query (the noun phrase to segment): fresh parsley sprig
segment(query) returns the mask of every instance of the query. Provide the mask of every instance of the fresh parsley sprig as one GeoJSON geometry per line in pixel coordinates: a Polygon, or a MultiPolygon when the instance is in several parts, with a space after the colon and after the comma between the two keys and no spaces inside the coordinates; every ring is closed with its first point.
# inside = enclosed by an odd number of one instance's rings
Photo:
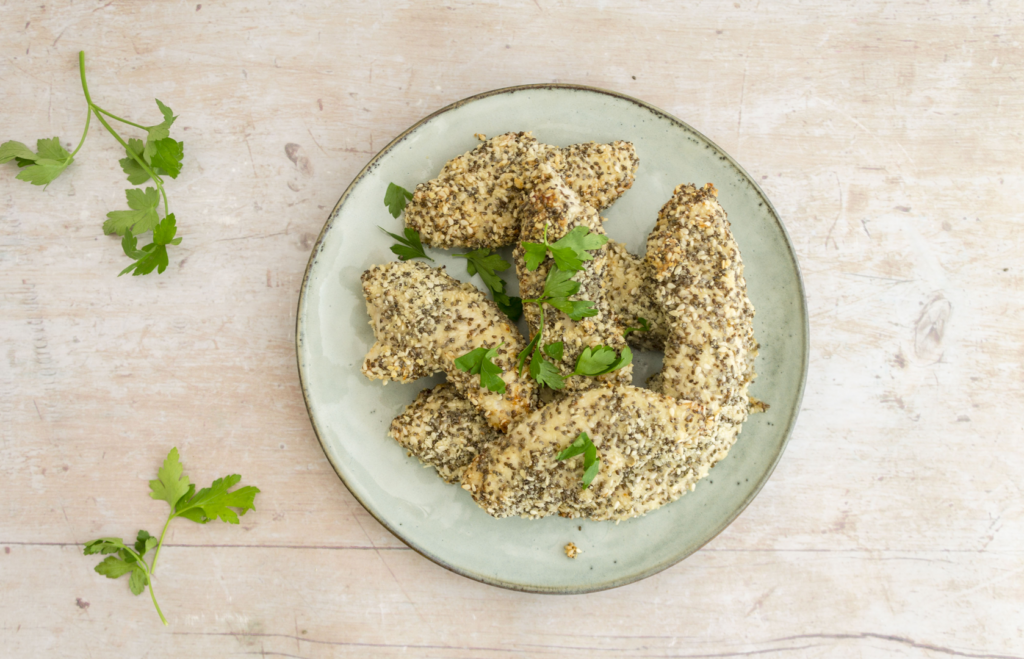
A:
{"type": "Polygon", "coordinates": [[[399,244],[391,246],[391,251],[398,256],[400,261],[403,261],[414,258],[422,258],[433,261],[432,257],[426,256],[418,231],[408,227],[403,230],[404,237],[387,231],[381,227],[377,227],[399,242],[399,244]]]}
{"type": "Polygon", "coordinates": [[[563,461],[581,454],[585,456],[583,462],[584,472],[581,481],[583,490],[587,489],[598,473],[600,468],[600,460],[596,447],[585,431],[580,433],[570,445],[556,456],[557,461],[563,461]]]}
{"type": "Polygon", "coordinates": [[[152,585],[152,577],[167,529],[173,519],[180,517],[202,524],[217,519],[233,524],[239,524],[239,517],[254,508],[254,497],[260,490],[252,485],[230,491],[241,479],[241,475],[233,474],[216,480],[208,487],[196,491],[196,487],[183,472],[177,449],[172,448],[159,471],[156,479],[149,482],[151,498],[166,501],[172,508],[158,539],[141,529],[133,546],[127,546],[121,538],[107,537],[84,543],[84,555],[100,554],[109,555],[95,567],[95,572],[114,579],[130,573],[129,586],[132,593],[138,596],[148,586],[154,606],[164,625],[168,624],[156,600],[152,585]],[[145,557],[151,550],[155,550],[148,563],[145,557]]]}
{"type": "Polygon", "coordinates": [[[522,301],[520,297],[510,296],[506,293],[506,282],[496,274],[507,269],[512,265],[488,248],[482,248],[466,253],[452,255],[458,258],[467,258],[467,271],[470,276],[478,274],[491,292],[494,300],[500,310],[508,316],[512,321],[516,321],[522,314],[522,301]]]}
{"type": "Polygon", "coordinates": [[[393,183],[389,183],[385,193],[384,202],[392,216],[396,219],[403,212],[408,202],[413,197],[413,193],[393,183]]]}
{"type": "MultiPolygon", "coordinates": [[[[632,360],[632,352],[628,346],[623,348],[621,355],[612,347],[604,345],[586,347],[579,356],[574,370],[568,377],[579,375],[594,377],[606,374],[622,368],[630,364],[632,360]]],[[[549,356],[558,361],[562,360],[564,352],[564,342],[554,342],[546,345],[543,350],[549,356]]]]}
{"type": "Polygon", "coordinates": [[[575,321],[598,315],[598,310],[592,301],[571,299],[579,290],[581,284],[572,279],[576,272],[582,268],[582,262],[593,258],[587,250],[597,249],[608,239],[598,234],[590,234],[586,227],[577,227],[555,244],[547,244],[545,227],[544,244],[523,242],[526,253],[528,269],[535,270],[551,248],[555,261],[554,266],[549,270],[541,297],[522,299],[523,304],[535,304],[538,308],[539,316],[538,329],[531,341],[518,356],[518,367],[520,374],[529,359],[529,374],[539,383],[554,389],[564,389],[565,378],[554,364],[546,358],[544,354],[559,361],[557,343],[549,344],[542,349],[542,338],[545,321],[545,304],[561,311],[575,321]],[[539,253],[533,248],[534,257],[529,257],[531,245],[541,245],[542,249],[539,253]],[[567,267],[578,266],[576,270],[563,269],[559,264],[560,260],[567,267]],[[599,244],[590,238],[603,238],[599,244]]]}
{"type": "Polygon", "coordinates": [[[627,326],[624,331],[623,335],[624,337],[628,336],[632,332],[649,332],[650,330],[649,322],[645,318],[641,317],[637,317],[638,327],[627,326]]]}
{"type": "Polygon", "coordinates": [[[480,386],[496,393],[503,394],[506,390],[506,384],[500,377],[503,370],[492,361],[497,356],[498,350],[504,343],[504,340],[495,348],[479,347],[461,356],[454,361],[455,366],[461,371],[480,375],[480,386]]]}
{"type": "MultiPolygon", "coordinates": [[[[170,210],[162,176],[177,177],[182,169],[183,143],[170,138],[169,129],[177,118],[170,108],[156,98],[156,103],[164,119],[157,125],[145,126],[119,117],[99,106],[92,100],[86,80],[84,51],[79,52],[80,79],[87,106],[87,118],[80,142],[72,152],[66,152],[57,137],[37,140],[35,153],[22,142],[8,141],[0,145],[0,164],[14,160],[21,170],[15,178],[37,185],[48,185],[65,171],[83,146],[93,115],[125,149],[127,157],[119,162],[130,183],[135,186],[151,180],[155,187],[126,190],[127,204],[131,210],[109,212],[102,228],[106,235],[137,236],[154,229],[162,222],[158,208],[163,201],[163,220],[170,218],[170,226],[174,226],[174,217],[170,210]],[[146,141],[133,138],[126,142],[110,124],[106,117],[146,132],[146,141]]],[[[181,243],[181,238],[161,242],[154,233],[154,242],[142,249],[149,255],[162,254],[158,259],[148,258],[143,266],[134,239],[122,240],[122,246],[126,255],[137,262],[120,273],[134,270],[133,275],[148,274],[155,269],[161,274],[167,266],[166,245],[181,243]]]]}
{"type": "Polygon", "coordinates": [[[577,272],[583,268],[583,262],[592,260],[593,256],[589,252],[599,248],[608,242],[608,236],[591,232],[589,228],[584,226],[577,226],[556,242],[548,244],[547,237],[548,225],[545,225],[542,243],[523,242],[524,252],[524,259],[528,270],[533,271],[537,269],[550,251],[556,266],[561,270],[568,272],[577,272]]]}

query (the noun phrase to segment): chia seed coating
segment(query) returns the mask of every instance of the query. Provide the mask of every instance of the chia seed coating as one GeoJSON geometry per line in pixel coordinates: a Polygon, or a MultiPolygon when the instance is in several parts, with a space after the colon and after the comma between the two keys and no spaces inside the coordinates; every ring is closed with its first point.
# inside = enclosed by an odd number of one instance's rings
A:
{"type": "Polygon", "coordinates": [[[690,401],[701,406],[718,427],[713,440],[705,449],[715,462],[725,455],[735,439],[751,408],[748,389],[755,376],[754,361],[759,349],[753,334],[754,309],[747,295],[742,261],[725,212],[717,200],[717,192],[711,183],[700,189],[684,183],[676,188],[672,198],[662,207],[655,226],[648,238],[644,267],[648,295],[673,322],[666,342],[663,370],[649,381],[650,388],[678,399],[690,401]]]}
{"type": "Polygon", "coordinates": [[[486,140],[471,151],[448,162],[435,179],[419,184],[405,210],[406,225],[419,231],[422,242],[435,247],[496,248],[513,244],[519,234],[519,211],[529,192],[530,171],[546,162],[568,178],[571,187],[589,204],[599,209],[608,206],[632,185],[639,162],[632,144],[626,142],[577,144],[563,149],[538,142],[529,132],[512,132],[486,140]]]}
{"type": "Polygon", "coordinates": [[[374,266],[362,275],[363,290],[376,340],[365,359],[362,372],[371,379],[410,381],[425,372],[444,371],[455,388],[480,410],[492,427],[504,430],[515,417],[532,409],[535,403],[536,389],[534,381],[525,375],[517,376],[515,367],[517,355],[526,345],[524,338],[488,296],[471,284],[461,283],[447,275],[443,267],[434,269],[421,261],[392,262],[374,266]],[[480,376],[459,370],[453,363],[456,359],[478,347],[499,347],[493,362],[503,370],[501,377],[506,383],[506,392],[501,394],[480,387],[480,376]]]}
{"type": "Polygon", "coordinates": [[[448,483],[458,483],[470,462],[485,447],[499,438],[502,434],[490,427],[477,408],[458,393],[457,389],[449,383],[442,383],[432,388],[421,391],[415,400],[391,423],[389,435],[421,461],[434,467],[441,478],[448,483]]]}
{"type": "Polygon", "coordinates": [[[626,384],[600,386],[564,398],[520,418],[499,440],[486,446],[463,474],[462,485],[482,508],[495,517],[519,516],[537,518],[555,514],[571,518],[584,517],[596,520],[621,520],[642,515],[687,493],[707,471],[706,456],[695,450],[710,430],[707,419],[690,403],[626,384]],[[597,449],[601,468],[587,490],[580,487],[584,461],[580,456],[561,461],[556,458],[582,432],[586,432],[597,449]]]}
{"type": "Polygon", "coordinates": [[[633,331],[625,338],[629,345],[637,348],[662,351],[670,329],[669,320],[662,312],[661,307],[652,300],[644,283],[645,270],[642,258],[629,253],[624,245],[615,241],[609,241],[607,245],[603,287],[607,302],[616,323],[624,332],[626,327],[639,327],[638,318],[645,318],[648,322],[649,332],[633,331]]]}

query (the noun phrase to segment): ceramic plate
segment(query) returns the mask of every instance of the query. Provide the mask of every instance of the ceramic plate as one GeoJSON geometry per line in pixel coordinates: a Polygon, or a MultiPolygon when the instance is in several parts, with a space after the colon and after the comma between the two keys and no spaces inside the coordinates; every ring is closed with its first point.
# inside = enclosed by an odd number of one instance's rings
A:
{"type": "MultiPolygon", "coordinates": [[[[300,295],[297,318],[297,356],[305,403],[325,454],[349,490],[375,518],[417,552],[455,572],[496,586],[536,592],[579,593],[611,588],[644,578],[679,562],[721,532],[753,499],[779,460],[796,418],[805,379],[808,349],[807,313],[801,279],[793,250],[780,219],[763,192],[735,161],[693,128],[657,108],[613,92],[575,86],[541,85],[496,90],[455,103],[418,122],[376,155],[349,186],[328,218],[310,257],[300,295]],[[646,516],[617,524],[555,518],[536,520],[490,518],[458,486],[447,485],[386,435],[391,421],[423,389],[441,381],[441,377],[385,386],[362,376],[359,366],[374,340],[361,291],[360,274],[372,265],[393,260],[389,239],[377,227],[400,233],[401,221],[391,218],[382,202],[389,181],[410,189],[436,175],[446,161],[475,147],[477,132],[490,137],[510,131],[531,131],[542,142],[562,146],[580,142],[626,140],[634,143],[641,164],[633,187],[604,214],[608,235],[641,254],[658,212],[678,183],[715,183],[745,262],[748,293],[756,309],[755,333],[761,347],[751,394],[771,404],[769,412],[750,417],[732,451],[692,493],[646,516]],[[583,551],[574,561],[562,551],[572,541],[583,551]]],[[[464,261],[436,249],[431,254],[453,276],[485,289],[478,277],[467,277],[464,261]]],[[[660,368],[660,354],[638,352],[635,385],[660,368]]],[[[513,268],[505,273],[513,294],[516,288],[513,268]]]]}

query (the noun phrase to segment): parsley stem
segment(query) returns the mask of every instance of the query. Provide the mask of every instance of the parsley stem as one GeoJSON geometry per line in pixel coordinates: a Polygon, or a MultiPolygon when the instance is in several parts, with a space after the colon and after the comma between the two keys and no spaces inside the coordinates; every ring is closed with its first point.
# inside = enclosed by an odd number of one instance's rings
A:
{"type": "Polygon", "coordinates": [[[162,185],[162,180],[150,166],[142,159],[141,154],[136,154],[104,118],[101,113],[105,113],[116,119],[113,115],[104,111],[92,101],[87,84],[85,72],[85,52],[80,50],[79,55],[80,75],[84,94],[88,105],[97,118],[108,131],[125,149],[128,154],[149,174],[163,198],[165,210],[165,215],[170,212],[168,201],[162,185]]]}
{"type": "Polygon", "coordinates": [[[75,156],[84,144],[87,136],[90,125],[92,115],[91,106],[89,106],[87,112],[87,119],[85,123],[85,127],[83,131],[82,138],[77,146],[71,154],[71,159],[75,156]]]}
{"type": "Polygon", "coordinates": [[[151,571],[155,570],[156,561],[157,561],[165,534],[170,523],[175,516],[173,509],[172,512],[165,523],[159,538],[157,546],[155,550],[153,558],[150,564],[150,569],[151,571]]]}
{"type": "Polygon", "coordinates": [[[148,587],[151,597],[151,599],[159,615],[161,620],[165,626],[169,626],[169,624],[158,604],[155,595],[152,584],[153,579],[152,576],[152,569],[150,568],[148,575],[148,587]]]}
{"type": "Polygon", "coordinates": [[[113,119],[131,126],[138,128],[142,130],[148,130],[148,127],[138,124],[122,118],[109,112],[104,109],[97,106],[94,106],[96,110],[108,116],[113,119]]]}

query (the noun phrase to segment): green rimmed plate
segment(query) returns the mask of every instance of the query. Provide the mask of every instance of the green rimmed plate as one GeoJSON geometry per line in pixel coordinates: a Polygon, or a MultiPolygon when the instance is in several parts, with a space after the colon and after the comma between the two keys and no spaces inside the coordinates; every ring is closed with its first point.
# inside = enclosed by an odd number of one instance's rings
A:
{"type": "MultiPolygon", "coordinates": [[[[383,149],[351,183],[328,218],[310,257],[299,298],[296,334],[298,366],[307,409],[326,456],[350,491],[375,518],[412,548],[442,566],[473,579],[511,589],[549,593],[582,593],[620,586],[653,575],[688,556],[722,531],[753,499],[777,465],[796,419],[806,376],[808,352],[808,319],[802,282],[792,245],[774,208],[751,177],[714,143],[680,120],[641,101],[609,91],[570,85],[534,85],[496,90],[457,102],[419,121],[383,149]],[[360,274],[374,264],[392,260],[390,241],[376,226],[397,232],[402,223],[389,216],[382,200],[390,181],[409,189],[435,176],[446,161],[476,146],[475,133],[490,135],[529,129],[540,141],[561,146],[579,142],[633,141],[641,161],[635,185],[604,214],[609,235],[640,254],[659,210],[678,183],[715,183],[744,259],[748,293],[756,309],[755,333],[761,347],[752,394],[772,405],[768,413],[751,416],[732,451],[691,494],[644,517],[617,524],[553,518],[534,520],[490,518],[459,487],[445,484],[386,435],[390,423],[422,388],[436,384],[441,378],[384,386],[361,375],[360,364],[374,340],[361,291],[360,274]],[[569,561],[562,548],[573,541],[583,552],[569,561]]],[[[640,384],[659,367],[659,355],[644,353],[636,359],[635,382],[640,384]]],[[[455,277],[468,282],[464,261],[434,249],[431,253],[455,277]]]]}

